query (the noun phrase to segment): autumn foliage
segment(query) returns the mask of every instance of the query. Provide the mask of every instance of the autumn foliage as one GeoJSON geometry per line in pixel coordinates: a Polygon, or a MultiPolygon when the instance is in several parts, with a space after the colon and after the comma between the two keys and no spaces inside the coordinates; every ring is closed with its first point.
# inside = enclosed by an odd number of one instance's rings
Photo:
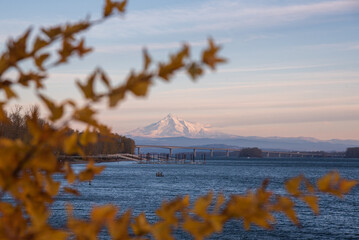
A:
{"type": "MultiPolygon", "coordinates": [[[[155,80],[169,81],[180,71],[185,71],[191,79],[195,80],[205,72],[206,68],[214,70],[219,63],[226,61],[217,55],[220,48],[209,38],[207,48],[203,50],[199,60],[192,60],[190,56],[190,47],[184,44],[180,50],[170,55],[168,61],[155,64],[147,51],[143,51],[143,68],[139,71],[131,71],[123,84],[113,85],[104,70],[100,68],[95,69],[86,80],[75,82],[84,98],[86,104],[79,104],[68,98],[59,103],[35,90],[36,97],[47,107],[49,113],[46,124],[40,121],[35,111],[29,113],[24,123],[28,132],[25,139],[2,136],[0,142],[0,239],[95,239],[102,228],[106,228],[113,239],[140,239],[152,236],[156,239],[173,239],[172,232],[176,229],[181,229],[189,233],[196,239],[201,239],[222,231],[223,225],[231,219],[241,219],[246,230],[253,224],[269,229],[275,224],[274,212],[282,212],[296,225],[300,224],[295,211],[295,204],[297,200],[305,202],[315,215],[319,213],[318,200],[318,193],[326,193],[341,197],[357,184],[357,181],[342,179],[337,172],[328,173],[314,184],[301,175],[285,182],[286,195],[277,195],[267,189],[268,180],[264,181],[261,187],[254,191],[228,197],[221,195],[215,196],[211,193],[194,200],[191,205],[189,196],[179,197],[169,202],[164,202],[156,212],[160,221],[148,223],[144,213],[133,217],[130,210],[120,215],[117,207],[112,205],[98,206],[93,208],[88,219],[79,219],[74,216],[71,202],[67,206],[67,223],[65,228],[57,228],[49,224],[49,210],[60,190],[60,182],[54,180],[54,174],[62,174],[70,186],[78,181],[89,181],[103,170],[102,166],[97,166],[91,160],[83,171],[75,174],[70,164],[59,165],[56,156],[56,150],[60,149],[66,154],[77,154],[84,157],[86,146],[97,142],[99,132],[104,136],[111,136],[110,129],[97,120],[94,105],[100,101],[106,100],[109,108],[115,107],[130,93],[140,97],[145,96],[155,80]],[[70,122],[82,123],[87,127],[83,134],[75,132],[68,134],[70,122]],[[103,84],[105,90],[99,91],[93,87],[98,83],[103,84]],[[11,196],[12,201],[6,202],[2,199],[6,195],[11,196]]],[[[93,49],[85,45],[85,39],[77,37],[83,32],[97,24],[101,24],[108,18],[125,12],[127,1],[116,1],[106,0],[102,18],[94,21],[87,19],[74,23],[42,28],[39,34],[32,36],[30,29],[16,39],[9,39],[6,49],[0,56],[0,88],[5,97],[0,104],[0,119],[4,124],[10,120],[4,109],[11,99],[15,99],[19,97],[15,90],[16,86],[38,90],[45,86],[49,69],[67,63],[75,56],[82,57],[90,53],[93,49]],[[23,68],[21,62],[33,63],[31,68],[23,68]],[[17,73],[16,77],[10,78],[6,73],[11,72],[17,73]],[[55,43],[60,43],[54,52],[55,43]]],[[[76,189],[66,186],[63,190],[69,194],[80,194],[76,189]]]]}

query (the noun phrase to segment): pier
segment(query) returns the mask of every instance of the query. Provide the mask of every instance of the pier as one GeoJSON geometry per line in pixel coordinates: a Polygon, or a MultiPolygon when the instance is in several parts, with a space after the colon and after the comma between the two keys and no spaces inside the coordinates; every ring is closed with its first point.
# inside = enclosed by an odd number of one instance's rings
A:
{"type": "MultiPolygon", "coordinates": [[[[210,158],[214,158],[214,152],[219,151],[224,152],[224,157],[229,157],[231,152],[240,152],[242,148],[222,148],[200,147],[177,146],[155,145],[136,145],[137,155],[140,156],[142,148],[155,148],[168,149],[168,152],[170,159],[173,155],[173,150],[176,149],[191,150],[189,151],[193,153],[193,157],[196,158],[199,150],[209,152],[210,158]]],[[[288,151],[268,151],[262,150],[262,157],[267,158],[308,158],[331,157],[344,157],[344,153],[326,153],[322,152],[288,151]]]]}

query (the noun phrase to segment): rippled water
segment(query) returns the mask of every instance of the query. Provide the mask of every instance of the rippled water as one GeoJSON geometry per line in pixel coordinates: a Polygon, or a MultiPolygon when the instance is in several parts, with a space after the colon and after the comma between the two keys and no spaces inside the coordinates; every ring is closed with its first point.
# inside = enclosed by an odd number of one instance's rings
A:
{"type": "MultiPolygon", "coordinates": [[[[51,221],[54,226],[63,226],[65,222],[64,205],[68,201],[74,205],[76,217],[87,217],[91,206],[109,203],[117,205],[123,211],[129,208],[133,209],[134,215],[144,211],[149,221],[156,221],[155,211],[160,205],[163,199],[171,200],[179,195],[189,194],[192,200],[200,195],[204,195],[212,189],[215,193],[221,192],[227,195],[239,193],[244,193],[247,189],[259,187],[265,177],[270,179],[269,189],[277,193],[284,194],[283,182],[287,179],[302,173],[313,182],[331,170],[338,170],[343,177],[354,179],[359,179],[359,159],[290,159],[258,159],[224,160],[208,160],[205,165],[185,164],[140,164],[129,162],[103,163],[107,169],[93,181],[91,185],[83,183],[77,185],[81,192],[81,197],[75,197],[62,193],[53,207],[51,221]],[[157,171],[162,171],[165,177],[154,177],[157,171]]],[[[212,236],[211,239],[359,239],[359,187],[357,186],[343,201],[335,197],[324,195],[320,195],[320,206],[321,212],[319,216],[314,216],[310,209],[300,203],[296,209],[302,225],[301,229],[294,226],[281,213],[277,217],[278,222],[273,230],[269,231],[263,230],[253,226],[250,231],[243,230],[242,223],[237,220],[226,224],[224,231],[221,235],[212,236]]],[[[191,239],[184,233],[176,233],[176,239],[191,239]]],[[[81,164],[73,166],[78,171],[85,166],[81,164]]],[[[100,238],[107,239],[106,232],[100,238]]]]}

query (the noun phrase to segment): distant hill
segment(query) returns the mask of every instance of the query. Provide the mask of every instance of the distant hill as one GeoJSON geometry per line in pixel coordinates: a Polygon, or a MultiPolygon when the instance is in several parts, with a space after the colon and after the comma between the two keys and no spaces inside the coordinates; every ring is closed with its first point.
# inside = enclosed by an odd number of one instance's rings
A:
{"type": "Polygon", "coordinates": [[[262,137],[245,137],[223,138],[198,138],[176,137],[150,138],[142,137],[132,137],[135,141],[137,145],[162,145],[185,146],[206,146],[219,147],[221,148],[225,146],[231,148],[257,147],[263,150],[304,151],[325,151],[329,152],[334,151],[345,151],[347,147],[355,147],[359,146],[359,141],[351,140],[332,140],[324,141],[315,139],[297,138],[288,138],[270,137],[266,138],[262,137]]]}

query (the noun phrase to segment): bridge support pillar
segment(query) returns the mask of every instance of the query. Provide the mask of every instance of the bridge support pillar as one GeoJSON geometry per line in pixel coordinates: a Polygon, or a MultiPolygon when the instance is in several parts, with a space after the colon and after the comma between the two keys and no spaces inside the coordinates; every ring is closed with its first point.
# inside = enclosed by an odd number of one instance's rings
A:
{"type": "Polygon", "coordinates": [[[278,153],[278,157],[280,158],[281,157],[281,153],[278,153]]]}
{"type": "Polygon", "coordinates": [[[269,158],[270,154],[269,156],[269,152],[267,152],[266,157],[269,158]]]}
{"type": "Polygon", "coordinates": [[[229,157],[229,150],[227,148],[226,152],[226,156],[229,157]]]}
{"type": "Polygon", "coordinates": [[[194,147],[193,152],[193,156],[195,159],[196,155],[196,149],[194,147]]]}
{"type": "Polygon", "coordinates": [[[137,155],[140,155],[140,147],[137,147],[137,155]]]}
{"type": "Polygon", "coordinates": [[[172,148],[169,148],[169,156],[171,159],[172,155],[172,148]]]}
{"type": "Polygon", "coordinates": [[[211,148],[210,153],[211,158],[213,158],[214,154],[213,153],[213,148],[212,150],[211,148]]]}

